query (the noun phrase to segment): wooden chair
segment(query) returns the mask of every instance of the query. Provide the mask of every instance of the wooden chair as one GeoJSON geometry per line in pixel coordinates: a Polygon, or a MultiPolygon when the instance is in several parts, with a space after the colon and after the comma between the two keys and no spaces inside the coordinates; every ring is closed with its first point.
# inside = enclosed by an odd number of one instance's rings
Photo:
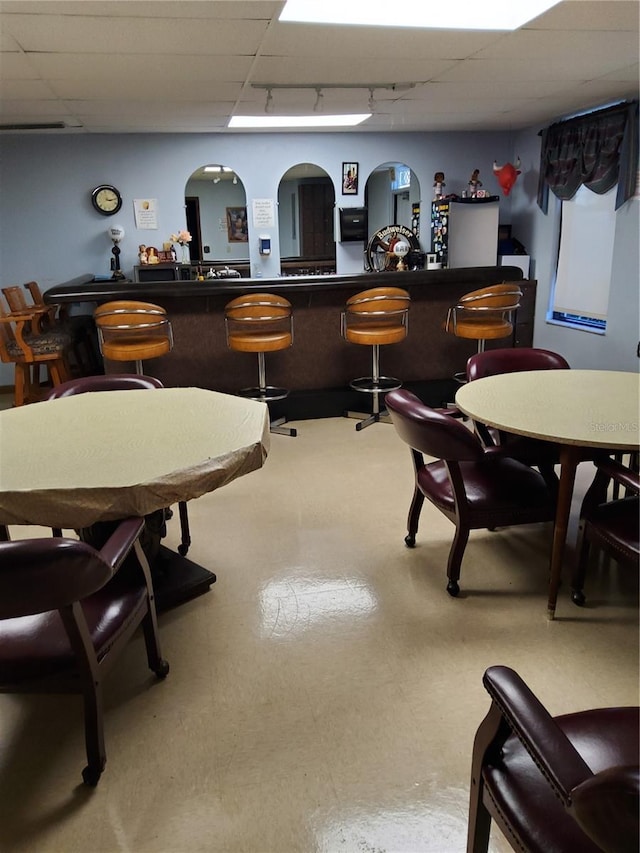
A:
{"type": "Polygon", "coordinates": [[[32,300],[33,307],[43,309],[46,313],[43,318],[45,329],[61,332],[69,335],[77,374],[81,376],[99,374],[103,372],[103,367],[98,344],[96,327],[93,317],[87,314],[70,315],[64,305],[45,303],[43,295],[37,282],[31,281],[24,284],[24,290],[28,291],[32,300]]]}
{"type": "MultiPolygon", "coordinates": [[[[89,392],[100,392],[122,390],[147,390],[160,389],[163,385],[161,381],[153,377],[136,374],[108,374],[73,379],[66,382],[53,389],[45,396],[47,401],[89,392]]],[[[187,505],[186,501],[180,501],[178,504],[181,527],[181,542],[177,550],[183,556],[187,555],[191,542],[187,505]]],[[[62,536],[62,530],[54,529],[54,535],[62,536]]],[[[171,511],[166,509],[164,519],[170,517],[171,511]]]]}
{"type": "MultiPolygon", "coordinates": [[[[293,320],[291,304],[286,298],[270,293],[249,293],[231,300],[225,307],[225,325],[227,345],[231,350],[257,354],[258,362],[258,386],[241,389],[238,393],[242,396],[267,403],[285,399],[289,393],[288,389],[267,384],[266,376],[265,353],[280,351],[291,347],[293,343],[293,320]]],[[[286,419],[282,417],[270,421],[270,432],[296,437],[297,429],[284,426],[286,419]]]]}
{"type": "Polygon", "coordinates": [[[56,386],[67,380],[69,375],[65,354],[70,342],[68,336],[53,332],[33,333],[37,329],[41,314],[32,310],[17,312],[5,312],[0,307],[0,361],[15,364],[15,380],[14,403],[16,407],[39,399],[40,395],[39,366],[43,365],[47,370],[52,384],[56,386]]]}
{"type": "Polygon", "coordinates": [[[584,497],[580,514],[580,531],[577,561],[573,575],[571,596],[574,603],[581,607],[586,602],[584,587],[592,544],[602,550],[619,563],[630,566],[637,573],[640,564],[640,476],[636,466],[627,467],[615,458],[602,457],[596,461],[596,475],[584,497]],[[621,485],[625,493],[615,492],[612,500],[608,500],[608,490],[611,483],[621,485]]]}
{"type": "Polygon", "coordinates": [[[135,362],[136,373],[143,375],[143,361],[162,356],[170,352],[173,347],[172,327],[164,308],[156,304],[131,300],[116,300],[99,306],[94,312],[94,319],[97,327],[100,350],[105,359],[120,362],[135,362]]]}
{"type": "Polygon", "coordinates": [[[401,387],[402,383],[400,379],[380,375],[380,346],[399,343],[406,338],[408,331],[408,314],[410,303],[409,292],[397,287],[378,287],[362,291],[349,298],[341,315],[341,335],[347,342],[371,347],[372,355],[372,375],[351,380],[350,387],[354,390],[372,395],[372,414],[347,412],[345,416],[360,418],[355,428],[359,431],[372,424],[388,418],[386,410],[380,408],[380,402],[388,391],[401,387]]]}
{"type": "Polygon", "coordinates": [[[455,525],[456,529],[447,564],[447,592],[454,597],[458,595],[460,570],[470,530],[552,521],[555,515],[555,495],[538,471],[508,456],[498,448],[484,448],[478,436],[450,415],[427,407],[411,392],[399,388],[386,396],[386,405],[398,436],[410,447],[415,473],[414,493],[408,516],[408,533],[405,539],[407,547],[414,548],[420,515],[425,497],[455,525]],[[424,455],[436,460],[425,464],[424,455]]]}
{"type": "Polygon", "coordinates": [[[130,518],[119,523],[104,545],[98,550],[84,542],[66,538],[30,539],[0,543],[0,688],[1,692],[80,693],[84,700],[85,734],[87,764],[82,774],[85,784],[97,785],[106,761],[103,714],[103,685],[106,672],[114,666],[118,657],[139,626],[143,626],[148,665],[159,678],[165,678],[170,668],[161,655],[157,629],[154,595],[148,564],[139,540],[144,524],[144,519],[130,518]]]}
{"type": "Polygon", "coordinates": [[[474,741],[471,774],[467,853],[487,853],[492,820],[514,850],[532,853],[635,853],[639,848],[639,826],[640,770],[638,766],[640,719],[638,706],[601,708],[552,717],[516,672],[504,666],[491,666],[484,674],[483,683],[492,700],[491,708],[477,731],[474,741]]]}

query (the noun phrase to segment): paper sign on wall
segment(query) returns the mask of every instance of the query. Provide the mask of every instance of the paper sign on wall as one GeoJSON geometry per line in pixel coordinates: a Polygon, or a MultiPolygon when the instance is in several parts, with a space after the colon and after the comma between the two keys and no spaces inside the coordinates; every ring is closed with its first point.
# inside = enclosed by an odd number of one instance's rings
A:
{"type": "Polygon", "coordinates": [[[252,202],[253,227],[257,229],[264,228],[270,228],[275,227],[275,205],[273,199],[253,199],[252,202]]]}
{"type": "Polygon", "coordinates": [[[142,230],[158,230],[157,215],[157,199],[134,199],[134,212],[136,228],[142,230]]]}

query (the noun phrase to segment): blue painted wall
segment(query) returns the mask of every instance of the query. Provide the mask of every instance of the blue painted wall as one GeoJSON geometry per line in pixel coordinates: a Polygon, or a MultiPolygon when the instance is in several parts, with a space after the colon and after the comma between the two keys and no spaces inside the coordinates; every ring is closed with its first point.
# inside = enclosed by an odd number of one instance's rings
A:
{"type": "MultiPolygon", "coordinates": [[[[289,168],[301,162],[315,163],[329,174],[336,190],[336,207],[362,205],[367,176],[381,163],[400,162],[411,167],[422,192],[422,242],[428,248],[428,213],[435,171],[445,171],[448,192],[462,192],[472,171],[479,167],[485,190],[498,194],[500,190],[491,170],[491,163],[523,158],[523,172],[509,199],[501,199],[500,220],[514,223],[514,233],[527,247],[536,262],[533,274],[539,280],[536,343],[560,350],[575,367],[588,366],[635,369],[627,354],[637,345],[638,255],[637,251],[638,201],[631,201],[619,215],[620,233],[616,240],[616,266],[612,288],[610,327],[616,331],[597,341],[597,365],[592,335],[583,347],[583,334],[545,326],[544,319],[553,263],[553,236],[557,223],[552,214],[544,218],[535,205],[539,142],[536,128],[515,138],[510,133],[318,133],[142,135],[6,135],[0,141],[0,280],[3,287],[36,279],[44,289],[84,273],[109,274],[111,243],[107,235],[107,226],[118,223],[126,229],[120,258],[125,273],[131,273],[140,243],[161,246],[171,233],[186,226],[184,199],[186,183],[196,169],[207,163],[221,163],[235,170],[245,189],[249,211],[249,252],[253,273],[273,278],[279,274],[280,243],[277,226],[266,230],[272,238],[272,256],[261,258],[251,216],[251,199],[272,199],[276,205],[280,178],[289,168]],[[115,217],[102,217],[91,208],[90,190],[100,183],[113,183],[125,197],[122,209],[115,217]],[[158,232],[135,230],[133,199],[158,199],[158,232]],[[359,162],[359,195],[341,195],[342,161],[359,162]]],[[[337,272],[360,272],[363,267],[362,244],[337,244],[337,272]]],[[[10,366],[1,366],[0,386],[13,382],[10,366]]]]}

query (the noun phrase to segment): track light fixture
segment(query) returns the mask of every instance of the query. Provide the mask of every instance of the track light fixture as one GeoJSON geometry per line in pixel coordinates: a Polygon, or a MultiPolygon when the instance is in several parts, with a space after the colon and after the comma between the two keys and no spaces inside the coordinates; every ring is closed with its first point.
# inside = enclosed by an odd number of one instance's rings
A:
{"type": "Polygon", "coordinates": [[[369,110],[372,114],[375,110],[374,89],[374,88],[369,88],[369,92],[368,107],[369,110]]]}
{"type": "Polygon", "coordinates": [[[316,100],[313,108],[313,112],[322,112],[323,108],[323,94],[321,88],[316,88],[316,100]]]}
{"type": "Polygon", "coordinates": [[[265,105],[265,114],[269,114],[273,113],[274,108],[273,103],[272,89],[267,87],[267,95],[265,105]]]}

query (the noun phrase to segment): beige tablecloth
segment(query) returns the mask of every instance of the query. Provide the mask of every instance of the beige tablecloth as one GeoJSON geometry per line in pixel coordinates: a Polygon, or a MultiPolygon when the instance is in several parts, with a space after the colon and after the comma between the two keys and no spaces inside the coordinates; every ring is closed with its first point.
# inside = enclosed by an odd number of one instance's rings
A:
{"type": "Polygon", "coordinates": [[[76,529],[132,515],[142,516],[175,503],[196,498],[263,466],[269,450],[269,416],[266,404],[196,388],[171,388],[154,390],[89,393],[0,412],[0,524],[33,524],[76,529]]]}

